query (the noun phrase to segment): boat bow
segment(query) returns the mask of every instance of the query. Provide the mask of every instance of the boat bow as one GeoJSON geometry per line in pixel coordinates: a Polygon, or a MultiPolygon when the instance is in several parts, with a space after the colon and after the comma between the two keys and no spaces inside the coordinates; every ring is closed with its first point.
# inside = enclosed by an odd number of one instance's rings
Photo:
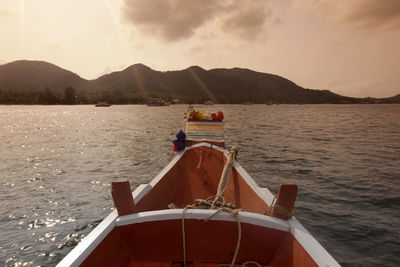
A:
{"type": "Polygon", "coordinates": [[[118,207],[60,262],[58,266],[166,266],[179,266],[185,262],[188,266],[213,266],[231,262],[235,249],[240,241],[236,263],[243,264],[249,261],[255,261],[262,266],[340,266],[333,258],[298,221],[295,217],[287,218],[268,216],[264,214],[270,209],[275,197],[267,188],[260,188],[235,159],[233,163],[233,168],[229,176],[224,195],[225,203],[231,203],[238,211],[238,218],[232,217],[230,213],[222,212],[216,214],[214,209],[184,209],[199,199],[205,199],[215,194],[228,153],[225,149],[205,143],[199,143],[179,152],[172,160],[150,183],[138,186],[131,196],[132,200],[131,214],[117,215],[120,211],[118,207]],[[241,223],[239,240],[237,222],[241,223]],[[176,209],[169,209],[171,202],[176,209]]]}

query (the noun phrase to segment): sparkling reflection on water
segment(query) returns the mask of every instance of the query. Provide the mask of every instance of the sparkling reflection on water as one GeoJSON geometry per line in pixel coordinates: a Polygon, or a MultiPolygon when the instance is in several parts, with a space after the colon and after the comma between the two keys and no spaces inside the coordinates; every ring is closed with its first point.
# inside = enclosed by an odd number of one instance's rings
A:
{"type": "MultiPolygon", "coordinates": [[[[183,114],[188,106],[151,107],[130,105],[105,108],[97,108],[90,106],[0,106],[0,266],[54,266],[113,209],[109,185],[114,178],[126,178],[130,180],[132,187],[148,182],[167,164],[174,155],[171,142],[179,130],[184,128],[183,114]]],[[[261,186],[268,187],[275,193],[279,183],[298,183],[299,194],[295,209],[296,215],[305,226],[343,266],[370,265],[395,266],[400,264],[398,253],[400,230],[400,105],[215,105],[198,107],[202,110],[222,110],[225,114],[226,143],[240,145],[239,159],[243,166],[261,186]]]]}

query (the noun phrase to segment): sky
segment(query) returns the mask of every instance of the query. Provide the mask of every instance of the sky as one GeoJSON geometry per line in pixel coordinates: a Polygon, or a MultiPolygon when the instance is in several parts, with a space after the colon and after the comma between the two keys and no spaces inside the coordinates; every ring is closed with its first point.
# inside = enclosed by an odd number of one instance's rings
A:
{"type": "Polygon", "coordinates": [[[0,0],[0,65],[22,59],[47,61],[74,72],[86,79],[93,79],[113,71],[119,71],[133,64],[142,63],[158,71],[179,70],[195,65],[205,69],[241,67],[282,76],[305,88],[326,89],[342,95],[356,97],[389,97],[400,93],[400,0],[187,0],[0,0]]]}

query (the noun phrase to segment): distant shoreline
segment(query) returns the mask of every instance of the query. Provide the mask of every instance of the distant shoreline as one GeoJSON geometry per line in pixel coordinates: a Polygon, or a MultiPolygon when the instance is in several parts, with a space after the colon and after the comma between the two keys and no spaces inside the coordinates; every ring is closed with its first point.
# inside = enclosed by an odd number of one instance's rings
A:
{"type": "Polygon", "coordinates": [[[182,70],[172,71],[160,71],[154,70],[142,64],[134,64],[121,71],[112,72],[93,80],[87,80],[74,73],[47,62],[41,61],[20,60],[5,64],[0,66],[0,104],[95,104],[99,102],[106,102],[112,105],[121,104],[147,104],[150,98],[158,98],[167,103],[199,104],[208,102],[224,104],[363,104],[400,103],[400,94],[392,97],[380,98],[366,97],[362,98],[339,95],[328,90],[313,89],[301,87],[294,82],[275,74],[264,73],[242,68],[233,68],[229,69],[221,68],[206,70],[198,66],[193,66],[182,70]]]}
{"type": "MultiPolygon", "coordinates": [[[[305,104],[287,103],[268,105],[270,104],[244,104],[242,103],[220,104],[217,103],[213,105],[237,105],[250,106],[254,105],[259,106],[271,106],[288,105],[292,106],[297,105],[349,105],[399,105],[400,103],[309,103],[305,104]]],[[[40,104],[0,104],[0,106],[91,106],[95,107],[95,104],[40,104]]],[[[189,104],[183,103],[179,103],[181,104],[174,104],[169,106],[181,106],[194,105],[209,106],[211,105],[203,104],[196,104],[191,103],[189,104]]],[[[127,106],[131,105],[138,106],[149,106],[146,104],[113,104],[110,106],[127,106]]]]}

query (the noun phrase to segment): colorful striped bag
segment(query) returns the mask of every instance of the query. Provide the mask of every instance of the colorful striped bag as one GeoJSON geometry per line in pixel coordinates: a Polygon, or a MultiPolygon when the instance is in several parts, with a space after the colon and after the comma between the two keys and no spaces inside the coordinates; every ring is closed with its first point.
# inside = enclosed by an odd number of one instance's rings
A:
{"type": "Polygon", "coordinates": [[[203,120],[205,121],[187,121],[186,126],[186,141],[191,144],[201,142],[206,142],[220,146],[224,148],[224,130],[222,122],[216,121],[209,121],[203,120]]]}

